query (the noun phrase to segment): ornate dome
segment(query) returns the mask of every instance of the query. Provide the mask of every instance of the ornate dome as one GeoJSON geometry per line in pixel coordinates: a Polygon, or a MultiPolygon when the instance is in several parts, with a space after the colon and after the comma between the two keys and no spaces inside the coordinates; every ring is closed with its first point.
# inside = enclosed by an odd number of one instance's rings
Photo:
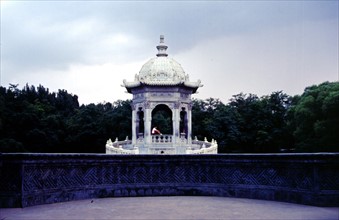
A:
{"type": "Polygon", "coordinates": [[[139,82],[149,85],[176,85],[184,82],[186,77],[183,69],[179,63],[173,59],[166,56],[168,56],[166,52],[167,47],[164,43],[164,37],[162,34],[160,37],[160,43],[157,47],[158,51],[157,57],[151,59],[143,65],[139,73],[139,82]]]}
{"type": "Polygon", "coordinates": [[[166,51],[168,47],[164,43],[164,37],[162,34],[160,37],[160,44],[156,47],[158,50],[156,57],[151,59],[143,65],[139,73],[135,75],[135,78],[133,82],[128,82],[125,80],[123,81],[124,85],[123,85],[130,93],[130,89],[138,87],[142,85],[159,86],[163,86],[184,85],[188,87],[194,88],[195,92],[197,88],[202,86],[200,80],[197,82],[190,82],[189,77],[184,71],[179,63],[173,59],[168,57],[166,51]]]}
{"type": "Polygon", "coordinates": [[[184,82],[186,78],[185,73],[183,69],[179,63],[173,59],[163,56],[158,57],[151,59],[143,65],[139,73],[139,80],[143,83],[149,85],[176,85],[184,82]]]}

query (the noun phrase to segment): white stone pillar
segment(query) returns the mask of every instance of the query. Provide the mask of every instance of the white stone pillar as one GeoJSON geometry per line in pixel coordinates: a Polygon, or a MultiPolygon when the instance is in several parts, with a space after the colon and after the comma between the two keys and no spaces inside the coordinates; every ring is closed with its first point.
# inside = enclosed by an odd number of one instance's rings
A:
{"type": "Polygon", "coordinates": [[[148,145],[152,143],[151,131],[152,127],[151,129],[152,113],[151,115],[152,110],[149,108],[145,108],[144,117],[144,125],[145,123],[144,130],[144,142],[147,146],[148,145]]]}
{"type": "Polygon", "coordinates": [[[172,108],[173,115],[173,119],[172,117],[173,123],[173,135],[172,142],[176,144],[179,143],[180,139],[180,116],[179,105],[177,102],[174,106],[173,110],[172,108]]]}

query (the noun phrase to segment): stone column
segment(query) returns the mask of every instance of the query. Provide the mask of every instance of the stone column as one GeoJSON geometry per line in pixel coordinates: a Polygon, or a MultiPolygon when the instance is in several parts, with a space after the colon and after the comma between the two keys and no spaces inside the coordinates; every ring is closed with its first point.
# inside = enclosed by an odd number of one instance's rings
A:
{"type": "Polygon", "coordinates": [[[176,143],[176,139],[175,134],[176,133],[175,129],[176,125],[175,114],[175,109],[172,109],[172,126],[173,130],[172,139],[172,143],[176,143]]]}
{"type": "Polygon", "coordinates": [[[144,142],[147,146],[148,145],[152,143],[151,130],[152,113],[152,109],[150,108],[150,104],[148,103],[145,104],[144,119],[144,142]]]}
{"type": "Polygon", "coordinates": [[[180,113],[179,109],[180,103],[175,103],[174,106],[173,110],[172,108],[173,118],[172,117],[173,125],[173,135],[172,142],[176,144],[177,143],[179,142],[180,138],[180,113]]]}

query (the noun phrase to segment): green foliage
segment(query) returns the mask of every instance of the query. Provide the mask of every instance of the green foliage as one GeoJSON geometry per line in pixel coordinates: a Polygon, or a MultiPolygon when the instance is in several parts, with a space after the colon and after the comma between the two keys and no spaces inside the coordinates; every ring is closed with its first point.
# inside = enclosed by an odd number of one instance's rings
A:
{"type": "Polygon", "coordinates": [[[161,111],[156,112],[152,118],[152,119],[154,126],[152,126],[152,127],[156,126],[161,132],[165,134],[169,134],[173,133],[172,128],[172,120],[170,116],[168,115],[166,111],[165,111],[159,110],[161,111]]]}
{"type": "Polygon", "coordinates": [[[79,107],[78,96],[70,94],[65,90],[60,90],[56,93],[51,93],[41,85],[37,87],[27,85],[20,91],[17,85],[10,85],[9,89],[0,86],[0,152],[60,152],[101,153],[105,152],[105,144],[108,139],[117,137],[121,139],[131,134],[131,112],[130,101],[119,101],[112,103],[83,105],[79,107]]]}
{"type": "Polygon", "coordinates": [[[290,105],[291,100],[289,96],[281,92],[275,92],[270,95],[259,98],[253,94],[246,95],[242,93],[233,96],[228,105],[223,104],[219,99],[209,99],[205,101],[198,100],[194,100],[192,112],[193,118],[193,134],[198,136],[199,140],[204,137],[210,137],[217,140],[219,144],[219,152],[279,152],[281,149],[289,146],[288,139],[289,134],[286,128],[286,113],[287,109],[290,105]]]}
{"type": "Polygon", "coordinates": [[[297,151],[302,152],[318,152],[322,151],[331,152],[339,152],[339,82],[326,82],[319,85],[310,86],[305,89],[303,94],[298,98],[298,102],[290,110],[290,115],[291,125],[296,142],[295,146],[297,151]]]}
{"type": "MultiPolygon", "coordinates": [[[[202,141],[206,136],[209,140],[214,139],[218,141],[220,153],[233,152],[281,152],[282,150],[304,152],[339,152],[339,82],[326,82],[319,85],[307,87],[302,95],[291,97],[280,91],[261,97],[251,94],[245,94],[241,93],[233,96],[227,105],[216,99],[210,98],[205,100],[193,99],[192,106],[192,134],[202,141]]],[[[105,153],[105,142],[110,138],[114,140],[117,136],[121,141],[127,136],[131,137],[131,100],[119,100],[113,103],[106,103],[92,104],[79,106],[78,97],[69,93],[65,90],[60,90],[56,93],[50,93],[49,90],[40,85],[36,87],[27,85],[22,89],[18,89],[18,85],[10,85],[8,89],[0,86],[0,152],[56,152],[105,153]]],[[[172,118],[171,111],[164,106],[160,106],[152,112],[153,126],[157,125],[163,133],[172,133],[172,118]]]]}
{"type": "Polygon", "coordinates": [[[156,126],[161,133],[165,134],[169,134],[173,133],[172,124],[172,113],[170,109],[165,105],[158,105],[152,112],[152,127],[154,127],[156,126]]]}

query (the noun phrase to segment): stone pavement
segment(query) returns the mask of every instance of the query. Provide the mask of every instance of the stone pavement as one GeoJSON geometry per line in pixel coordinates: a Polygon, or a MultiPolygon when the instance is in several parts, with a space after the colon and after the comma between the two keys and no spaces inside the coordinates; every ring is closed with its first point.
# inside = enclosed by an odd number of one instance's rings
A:
{"type": "Polygon", "coordinates": [[[175,197],[138,197],[110,198],[83,200],[59,203],[22,208],[12,208],[0,209],[0,220],[8,220],[12,219],[19,220],[55,220],[60,219],[65,220],[72,219],[76,220],[95,219],[101,220],[108,219],[208,219],[268,219],[272,220],[285,219],[291,219],[295,220],[302,219],[312,220],[313,219],[328,219],[339,220],[339,207],[318,207],[271,201],[221,197],[192,197],[188,196],[182,197],[177,196],[175,197]]]}

